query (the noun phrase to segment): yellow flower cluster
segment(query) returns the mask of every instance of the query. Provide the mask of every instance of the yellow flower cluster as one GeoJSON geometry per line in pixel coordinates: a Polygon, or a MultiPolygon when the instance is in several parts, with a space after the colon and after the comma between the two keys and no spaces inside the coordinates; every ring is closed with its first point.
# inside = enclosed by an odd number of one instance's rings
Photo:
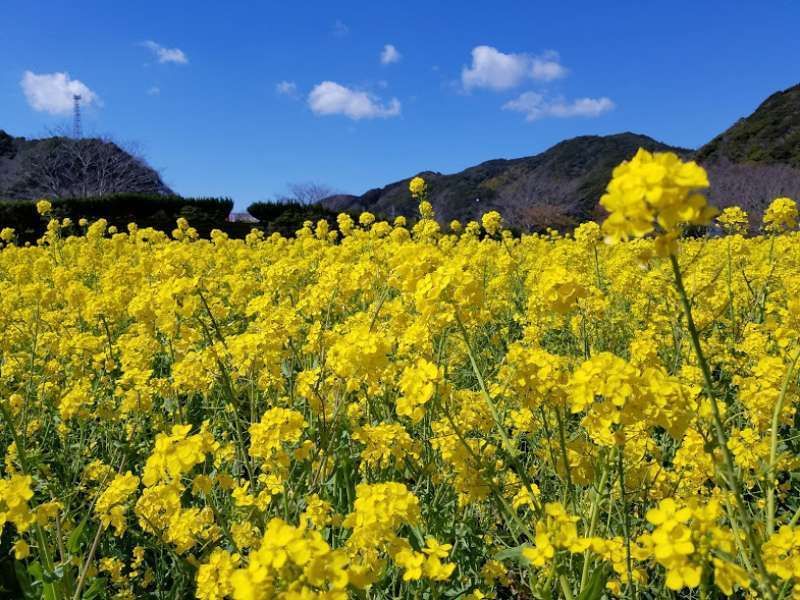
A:
{"type": "Polygon", "coordinates": [[[170,235],[132,225],[119,232],[103,221],[74,224],[53,218],[39,243],[19,247],[15,231],[0,228],[0,571],[8,597],[198,598],[206,600],[393,598],[800,598],[799,458],[797,418],[800,399],[800,237],[796,204],[782,197],[769,206],[759,235],[742,209],[727,207],[711,227],[712,210],[700,193],[708,184],[703,168],[672,155],[641,152],[616,170],[601,203],[610,211],[605,224],[583,223],[572,234],[510,235],[497,211],[466,223],[439,224],[424,179],[414,178],[408,192],[419,204],[418,218],[387,220],[376,212],[305,225],[291,238],[255,231],[238,241],[217,230],[203,240],[184,218],[170,235]]]}
{"type": "Polygon", "coordinates": [[[412,197],[422,199],[426,192],[427,187],[426,183],[422,177],[417,176],[411,179],[409,183],[409,190],[412,196],[412,197]]]}
{"type": "Polygon", "coordinates": [[[113,525],[117,536],[122,535],[126,530],[125,514],[127,510],[126,501],[138,490],[140,479],[129,471],[123,475],[117,475],[100,495],[95,506],[95,511],[100,517],[103,526],[113,525]]]}
{"type": "Polygon", "coordinates": [[[481,219],[481,224],[488,235],[492,236],[496,235],[501,231],[503,222],[501,214],[496,211],[491,211],[484,214],[481,219]]]}
{"type": "Polygon", "coordinates": [[[192,428],[192,425],[174,425],[169,435],[161,433],[156,435],[154,450],[145,463],[142,474],[142,482],[149,487],[163,481],[168,482],[178,480],[195,466],[203,462],[207,453],[213,449],[214,443],[213,439],[206,430],[194,435],[188,435],[192,428]]]}
{"type": "Polygon", "coordinates": [[[419,459],[417,445],[405,428],[400,423],[382,423],[375,425],[366,425],[353,432],[353,439],[365,445],[360,455],[362,470],[370,467],[387,468],[393,465],[401,464],[406,460],[414,461],[419,459]]]}
{"type": "Polygon", "coordinates": [[[326,598],[332,600],[343,600],[347,598],[345,590],[348,583],[346,555],[340,550],[332,550],[318,532],[292,526],[278,518],[273,518],[267,525],[261,544],[249,554],[246,566],[231,568],[242,560],[238,555],[219,555],[208,564],[202,565],[198,577],[198,598],[222,598],[229,596],[236,600],[266,600],[277,597],[292,598],[326,598]]]}
{"type": "Polygon", "coordinates": [[[726,234],[745,234],[749,225],[749,219],[747,214],[744,210],[737,206],[734,206],[723,209],[717,218],[717,222],[726,234]]]}
{"type": "Polygon", "coordinates": [[[798,210],[797,205],[793,199],[782,197],[774,200],[766,210],[763,219],[765,230],[771,233],[778,233],[788,230],[796,229],[798,222],[798,210]]]}
{"type": "Polygon", "coordinates": [[[436,391],[437,382],[440,378],[439,369],[436,364],[425,359],[421,358],[412,366],[405,369],[400,379],[399,386],[402,394],[397,400],[397,414],[409,418],[415,423],[420,421],[425,413],[424,407],[433,397],[436,391]]]}
{"type": "Polygon", "coordinates": [[[651,153],[641,148],[632,159],[616,167],[606,193],[600,200],[600,204],[611,214],[602,226],[608,238],[615,241],[640,237],[657,230],[664,243],[668,244],[670,253],[674,252],[674,240],[680,224],[705,225],[716,215],[716,210],[708,206],[705,197],[696,191],[709,187],[707,175],[701,167],[692,161],[684,163],[674,152],[651,153]]]}
{"type": "Polygon", "coordinates": [[[31,488],[32,477],[23,475],[13,475],[6,479],[0,479],[0,528],[8,522],[16,526],[19,531],[24,532],[30,527],[34,520],[34,516],[30,509],[29,502],[33,497],[33,492],[31,488]]]}
{"type": "Polygon", "coordinates": [[[293,410],[276,407],[265,412],[258,423],[251,425],[250,430],[250,443],[249,454],[255,458],[260,458],[267,461],[273,459],[282,449],[284,443],[296,443],[301,438],[302,432],[306,425],[302,414],[293,410]]]}

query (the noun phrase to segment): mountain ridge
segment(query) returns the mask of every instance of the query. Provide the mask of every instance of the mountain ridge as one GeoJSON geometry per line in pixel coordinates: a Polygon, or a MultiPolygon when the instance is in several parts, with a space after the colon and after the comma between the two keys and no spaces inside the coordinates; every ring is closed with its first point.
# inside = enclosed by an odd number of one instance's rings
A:
{"type": "MultiPolygon", "coordinates": [[[[708,198],[719,207],[737,204],[758,216],[773,198],[782,195],[800,197],[800,84],[773,94],[761,103],[753,113],[736,121],[733,125],[696,150],[674,146],[640,133],[625,132],[603,136],[585,135],[564,140],[535,155],[508,159],[491,159],[449,175],[427,170],[416,174],[427,180],[430,199],[441,221],[475,219],[488,210],[499,210],[510,224],[525,229],[541,229],[550,226],[567,228],[585,220],[603,218],[598,203],[615,165],[632,157],[639,147],[654,151],[673,151],[685,159],[695,159],[707,169],[711,185],[708,198]]],[[[322,200],[321,204],[331,210],[372,211],[390,218],[398,215],[415,216],[417,207],[407,190],[408,177],[358,195],[339,194],[322,200]]]]}

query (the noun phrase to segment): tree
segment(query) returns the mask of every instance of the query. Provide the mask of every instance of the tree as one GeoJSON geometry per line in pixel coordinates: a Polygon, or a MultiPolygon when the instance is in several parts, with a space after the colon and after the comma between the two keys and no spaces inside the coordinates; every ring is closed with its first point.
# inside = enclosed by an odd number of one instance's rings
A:
{"type": "Polygon", "coordinates": [[[773,199],[783,196],[794,198],[800,197],[800,170],[785,164],[735,163],[724,158],[702,164],[707,171],[711,186],[707,192],[707,196],[711,204],[720,208],[736,204],[750,214],[751,229],[755,230],[759,227],[762,214],[773,199]]]}
{"type": "Polygon", "coordinates": [[[287,185],[289,193],[286,199],[295,201],[305,205],[316,204],[326,198],[336,194],[336,190],[329,186],[316,182],[295,182],[287,185]]]}
{"type": "Polygon", "coordinates": [[[35,141],[19,156],[18,178],[9,191],[19,198],[34,198],[44,196],[55,198],[81,198],[103,196],[122,193],[170,194],[171,190],[164,184],[159,173],[148,165],[144,159],[130,147],[126,149],[109,138],[97,138],[75,139],[61,135],[35,141]]]}
{"type": "Polygon", "coordinates": [[[535,204],[511,206],[503,211],[503,215],[509,223],[527,232],[541,233],[550,228],[560,231],[569,231],[578,224],[568,205],[537,203],[535,204]]]}

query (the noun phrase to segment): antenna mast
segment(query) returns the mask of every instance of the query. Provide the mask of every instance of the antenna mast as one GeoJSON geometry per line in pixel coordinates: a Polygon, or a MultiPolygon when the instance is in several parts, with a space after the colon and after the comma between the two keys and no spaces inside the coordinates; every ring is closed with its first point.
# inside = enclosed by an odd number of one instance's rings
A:
{"type": "Polygon", "coordinates": [[[78,94],[73,94],[73,101],[74,102],[73,109],[73,138],[78,139],[82,138],[82,129],[81,120],[80,103],[82,96],[78,94]]]}

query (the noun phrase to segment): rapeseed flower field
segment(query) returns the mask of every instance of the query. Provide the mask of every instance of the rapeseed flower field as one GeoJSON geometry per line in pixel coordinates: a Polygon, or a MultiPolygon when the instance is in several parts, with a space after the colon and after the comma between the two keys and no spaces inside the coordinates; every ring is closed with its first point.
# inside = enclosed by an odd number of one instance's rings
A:
{"type": "Polygon", "coordinates": [[[604,224],[584,223],[571,234],[511,236],[496,211],[475,222],[440,227],[419,177],[408,190],[419,202],[419,220],[338,217],[338,230],[309,222],[292,239],[253,232],[243,241],[215,232],[205,241],[182,219],[171,236],[132,225],[123,233],[102,222],[71,224],[54,219],[37,245],[17,246],[13,230],[0,231],[0,582],[10,598],[198,598],[202,600],[444,598],[800,598],[800,439],[797,422],[800,339],[800,242],[797,205],[788,198],[776,199],[765,213],[760,235],[748,236],[749,216],[736,207],[718,213],[703,197],[708,177],[698,164],[643,150],[616,169],[600,204],[610,213],[604,224]],[[689,238],[686,231],[705,226],[716,234],[689,238]]]}

